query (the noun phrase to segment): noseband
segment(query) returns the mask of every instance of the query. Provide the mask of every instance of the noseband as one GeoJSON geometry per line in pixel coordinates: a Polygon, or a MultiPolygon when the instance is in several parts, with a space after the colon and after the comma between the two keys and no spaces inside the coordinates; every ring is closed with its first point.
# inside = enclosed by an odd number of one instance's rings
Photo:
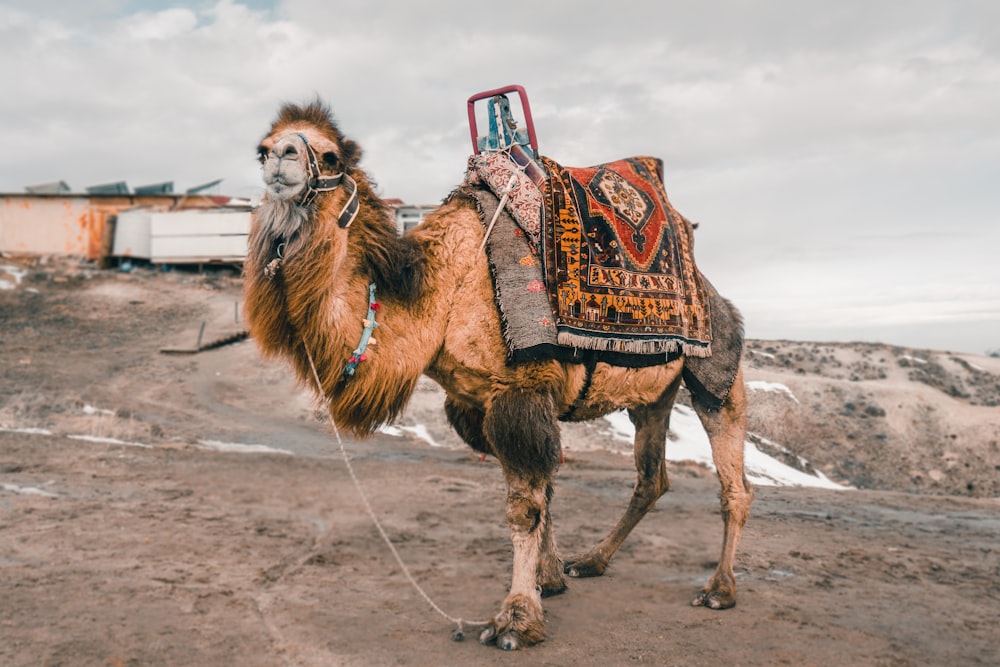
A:
{"type": "Polygon", "coordinates": [[[342,185],[347,189],[348,198],[337,220],[339,228],[347,228],[351,225],[359,211],[359,202],[356,183],[350,176],[343,171],[329,176],[322,176],[316,152],[302,133],[296,133],[303,143],[306,149],[309,174],[309,178],[298,202],[301,206],[307,206],[312,203],[321,192],[330,192],[342,185]]]}

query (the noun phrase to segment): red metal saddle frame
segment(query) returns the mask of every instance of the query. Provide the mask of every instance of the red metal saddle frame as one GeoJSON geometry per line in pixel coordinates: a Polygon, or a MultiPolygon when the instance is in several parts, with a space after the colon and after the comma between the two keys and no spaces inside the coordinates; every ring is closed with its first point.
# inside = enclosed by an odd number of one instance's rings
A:
{"type": "Polygon", "coordinates": [[[474,153],[479,155],[477,124],[475,113],[475,102],[512,92],[517,92],[521,104],[530,144],[536,155],[538,154],[538,144],[527,95],[524,88],[519,85],[510,85],[503,87],[486,91],[472,95],[467,101],[467,110],[474,153]]]}

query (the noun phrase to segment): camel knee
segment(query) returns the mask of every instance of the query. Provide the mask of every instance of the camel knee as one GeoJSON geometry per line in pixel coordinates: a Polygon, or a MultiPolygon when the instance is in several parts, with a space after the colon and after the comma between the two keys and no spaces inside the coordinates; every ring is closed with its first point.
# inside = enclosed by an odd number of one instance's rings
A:
{"type": "Polygon", "coordinates": [[[657,471],[651,475],[640,475],[633,494],[634,501],[639,505],[651,508],[669,489],[670,485],[665,462],[662,461],[657,471]]]}
{"type": "Polygon", "coordinates": [[[655,495],[654,502],[658,499],[670,489],[670,482],[665,461],[661,461],[659,468],[653,482],[653,486],[655,495]]]}
{"type": "Polygon", "coordinates": [[[507,498],[507,520],[513,530],[524,533],[530,533],[536,530],[542,522],[543,508],[536,502],[524,496],[513,494],[507,498]]]}
{"type": "Polygon", "coordinates": [[[742,527],[749,518],[751,505],[754,497],[752,488],[749,483],[744,480],[744,487],[741,489],[734,489],[724,490],[720,495],[721,505],[721,509],[724,515],[738,526],[742,527]]]}

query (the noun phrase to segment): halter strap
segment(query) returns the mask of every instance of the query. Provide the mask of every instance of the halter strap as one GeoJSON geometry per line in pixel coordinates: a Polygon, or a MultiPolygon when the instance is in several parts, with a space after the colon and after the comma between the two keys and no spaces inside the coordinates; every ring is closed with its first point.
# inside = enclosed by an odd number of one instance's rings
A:
{"type": "Polygon", "coordinates": [[[313,202],[320,192],[327,192],[332,191],[343,184],[347,191],[348,199],[338,218],[338,226],[342,228],[348,228],[357,216],[360,206],[357,194],[357,187],[355,181],[343,171],[326,177],[321,176],[319,164],[316,153],[304,135],[300,133],[296,133],[307,149],[307,159],[310,177],[303,195],[300,201],[301,205],[306,206],[313,202]]]}

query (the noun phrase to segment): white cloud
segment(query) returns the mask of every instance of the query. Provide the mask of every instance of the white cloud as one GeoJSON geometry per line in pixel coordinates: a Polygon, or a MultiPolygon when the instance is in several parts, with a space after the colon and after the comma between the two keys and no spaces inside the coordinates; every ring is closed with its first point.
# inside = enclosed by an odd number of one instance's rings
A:
{"type": "Polygon", "coordinates": [[[930,284],[944,284],[950,299],[993,307],[996,293],[970,293],[970,270],[995,285],[998,277],[988,247],[996,242],[1000,151],[1000,4],[989,2],[841,2],[822,6],[789,0],[701,3],[510,2],[488,6],[454,0],[348,4],[315,0],[146,2],[103,0],[85,3],[12,0],[0,7],[0,73],[6,85],[0,109],[0,138],[11,159],[0,162],[0,191],[19,191],[27,184],[63,179],[76,188],[119,179],[137,185],[173,179],[179,189],[222,177],[226,193],[247,196],[260,187],[252,150],[283,101],[303,102],[319,94],[331,104],[344,131],[364,146],[364,162],[385,195],[422,203],[438,201],[460,181],[470,148],[464,102],[474,92],[515,82],[528,88],[543,153],[569,164],[589,164],[640,153],[663,157],[670,197],[684,214],[703,223],[697,234],[700,265],[723,292],[745,307],[752,336],[759,322],[790,321],[836,301],[840,282],[850,275],[852,292],[863,297],[896,280],[914,287],[899,303],[923,299],[930,284]],[[788,289],[804,293],[789,304],[788,289]]]}
{"type": "Polygon", "coordinates": [[[130,39],[138,41],[158,41],[181,37],[192,30],[197,24],[197,16],[193,11],[183,8],[176,8],[154,13],[141,13],[129,17],[122,23],[130,39]]]}

